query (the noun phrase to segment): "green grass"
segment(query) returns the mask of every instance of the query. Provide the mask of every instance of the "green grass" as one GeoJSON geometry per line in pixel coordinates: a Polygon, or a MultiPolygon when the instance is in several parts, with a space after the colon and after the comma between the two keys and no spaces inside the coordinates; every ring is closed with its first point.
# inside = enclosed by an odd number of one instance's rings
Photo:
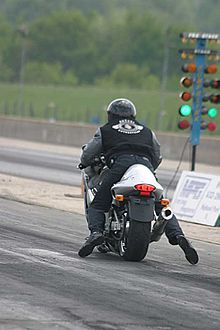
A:
{"type": "MultiPolygon", "coordinates": [[[[136,105],[138,112],[138,120],[145,123],[154,130],[171,131],[175,131],[182,132],[177,128],[178,114],[178,109],[181,103],[178,96],[179,90],[175,93],[168,92],[163,94],[159,91],[151,91],[128,89],[89,87],[61,87],[25,85],[21,93],[19,85],[5,84],[0,84],[0,113],[21,116],[32,117],[46,119],[54,118],[58,120],[67,121],[72,121],[88,123],[94,122],[97,116],[103,123],[106,119],[106,115],[105,110],[107,105],[112,99],[122,97],[131,99],[136,105]],[[24,106],[19,106],[21,98],[23,101],[24,106]],[[52,103],[56,107],[51,107],[52,103]]],[[[218,129],[213,135],[220,134],[220,112],[215,122],[217,123],[218,129]]]]}

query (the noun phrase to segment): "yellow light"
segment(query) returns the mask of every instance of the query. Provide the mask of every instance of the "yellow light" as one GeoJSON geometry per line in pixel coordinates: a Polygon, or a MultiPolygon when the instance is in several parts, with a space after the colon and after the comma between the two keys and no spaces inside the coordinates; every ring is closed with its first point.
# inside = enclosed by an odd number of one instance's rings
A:
{"type": "Polygon", "coordinates": [[[194,63],[190,63],[188,64],[184,64],[182,67],[182,71],[184,72],[188,72],[192,73],[196,72],[196,64],[194,63]]]}
{"type": "Polygon", "coordinates": [[[182,43],[187,43],[187,38],[182,38],[182,43]]]}
{"type": "Polygon", "coordinates": [[[115,198],[116,200],[122,202],[120,201],[124,201],[124,196],[122,195],[116,195],[115,198]]]}
{"type": "Polygon", "coordinates": [[[209,64],[205,70],[205,72],[211,74],[215,74],[217,71],[217,66],[214,64],[210,64],[210,66],[209,64]]]}
{"type": "Polygon", "coordinates": [[[195,72],[196,70],[196,64],[192,63],[191,62],[188,66],[189,73],[190,72],[195,72]]]}
{"type": "Polygon", "coordinates": [[[188,58],[187,57],[187,53],[183,52],[181,54],[181,58],[184,59],[188,58]]]}

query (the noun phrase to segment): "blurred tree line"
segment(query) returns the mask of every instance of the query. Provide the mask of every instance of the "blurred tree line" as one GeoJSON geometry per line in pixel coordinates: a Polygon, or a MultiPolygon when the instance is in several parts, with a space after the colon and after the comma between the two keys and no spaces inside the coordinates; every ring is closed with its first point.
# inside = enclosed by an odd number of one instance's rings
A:
{"type": "Polygon", "coordinates": [[[176,88],[176,77],[179,73],[179,63],[178,48],[180,47],[179,32],[184,31],[190,31],[217,32],[220,2],[215,0],[183,0],[179,2],[172,0],[71,0],[0,0],[0,82],[18,82],[21,78],[27,82],[36,84],[85,85],[92,84],[108,86],[115,85],[138,88],[159,89],[164,63],[164,54],[170,57],[166,59],[168,67],[168,86],[176,88]]]}

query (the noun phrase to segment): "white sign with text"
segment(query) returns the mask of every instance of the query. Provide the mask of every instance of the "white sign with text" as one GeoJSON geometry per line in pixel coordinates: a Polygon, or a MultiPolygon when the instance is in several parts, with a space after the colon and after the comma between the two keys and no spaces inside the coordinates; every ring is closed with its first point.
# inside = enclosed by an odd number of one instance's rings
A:
{"type": "Polygon", "coordinates": [[[176,216],[181,220],[193,222],[211,226],[215,226],[220,212],[220,176],[211,175],[207,174],[187,171],[183,171],[173,196],[172,205],[173,210],[176,216]]]}

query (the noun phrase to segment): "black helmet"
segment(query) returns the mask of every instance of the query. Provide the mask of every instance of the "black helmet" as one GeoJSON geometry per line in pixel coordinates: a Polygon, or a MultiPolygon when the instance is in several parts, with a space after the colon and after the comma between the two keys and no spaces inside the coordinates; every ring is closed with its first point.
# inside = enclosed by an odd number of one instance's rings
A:
{"type": "Polygon", "coordinates": [[[128,117],[134,117],[135,119],[136,113],[136,109],[134,105],[130,100],[121,98],[122,99],[116,99],[111,102],[108,106],[107,109],[107,113],[114,116],[117,116],[125,118],[128,117]]]}

